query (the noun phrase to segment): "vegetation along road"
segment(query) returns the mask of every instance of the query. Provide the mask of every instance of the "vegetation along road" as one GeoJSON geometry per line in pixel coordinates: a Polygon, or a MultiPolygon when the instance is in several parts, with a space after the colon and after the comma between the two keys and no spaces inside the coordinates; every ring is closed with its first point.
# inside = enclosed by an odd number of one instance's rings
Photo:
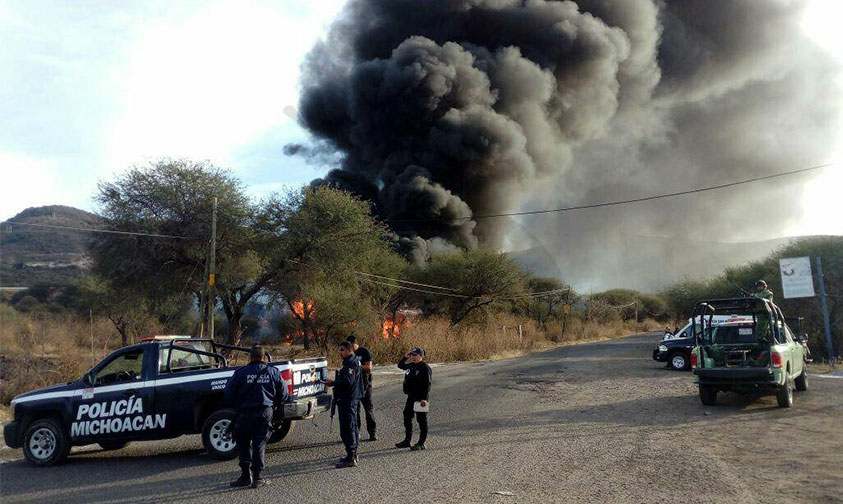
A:
{"type": "Polygon", "coordinates": [[[359,468],[337,471],[331,465],[342,454],[335,421],[332,428],[327,416],[298,424],[289,440],[269,448],[266,467],[273,484],[258,490],[230,490],[227,482],[236,476],[236,462],[216,462],[203,455],[196,435],[166,442],[136,443],[113,453],[82,447],[65,465],[44,469],[31,468],[17,452],[5,451],[1,488],[4,502],[152,502],[179,500],[195,502],[244,502],[277,497],[286,502],[470,502],[843,502],[843,379],[814,376],[810,391],[798,394],[792,409],[778,409],[773,396],[754,400],[725,393],[716,407],[702,407],[690,373],[665,370],[649,356],[660,335],[651,333],[610,341],[564,347],[513,359],[434,367],[430,440],[427,452],[412,452],[391,448],[401,437],[400,411],[403,399],[398,376],[382,375],[374,397],[381,424],[380,441],[362,444],[359,468]]]}

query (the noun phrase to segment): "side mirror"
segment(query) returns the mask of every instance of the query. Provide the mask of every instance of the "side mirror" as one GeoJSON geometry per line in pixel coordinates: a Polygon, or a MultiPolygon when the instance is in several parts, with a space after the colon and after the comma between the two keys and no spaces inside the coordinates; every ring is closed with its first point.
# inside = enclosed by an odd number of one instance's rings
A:
{"type": "Polygon", "coordinates": [[[93,372],[89,371],[83,377],[83,383],[88,386],[93,386],[94,382],[93,372]]]}
{"type": "Polygon", "coordinates": [[[797,337],[797,341],[798,341],[801,343],[807,343],[808,341],[808,335],[806,334],[802,334],[797,337]]]}

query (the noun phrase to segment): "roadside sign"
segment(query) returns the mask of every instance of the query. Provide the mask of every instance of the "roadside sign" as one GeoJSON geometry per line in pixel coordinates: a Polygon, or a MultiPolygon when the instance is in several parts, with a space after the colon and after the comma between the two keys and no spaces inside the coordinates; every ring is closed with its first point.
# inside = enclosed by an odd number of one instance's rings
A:
{"type": "Polygon", "coordinates": [[[783,258],[779,260],[783,292],[783,298],[796,298],[811,297],[815,296],[810,258],[808,257],[800,257],[796,258],[783,258]]]}

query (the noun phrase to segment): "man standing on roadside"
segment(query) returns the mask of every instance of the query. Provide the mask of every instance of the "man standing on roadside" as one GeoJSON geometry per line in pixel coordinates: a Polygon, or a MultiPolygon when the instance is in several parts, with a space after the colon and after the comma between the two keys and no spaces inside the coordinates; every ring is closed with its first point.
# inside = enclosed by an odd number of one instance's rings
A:
{"type": "Polygon", "coordinates": [[[344,341],[339,345],[339,353],[343,360],[342,367],[337,373],[336,380],[326,379],[325,384],[330,387],[334,387],[334,397],[337,401],[339,416],[340,435],[345,446],[347,455],[336,464],[336,468],[355,467],[358,463],[357,452],[359,440],[359,428],[357,410],[359,401],[364,395],[362,371],[359,359],[354,354],[351,343],[344,341]]]}
{"type": "Polygon", "coordinates": [[[256,345],[250,348],[250,363],[236,370],[226,386],[225,391],[226,402],[235,408],[234,434],[239,453],[239,463],[242,472],[240,478],[231,483],[230,487],[242,487],[249,486],[256,488],[269,482],[262,477],[266,444],[270,433],[274,406],[282,405],[288,396],[287,387],[278,369],[263,362],[265,352],[262,346],[256,345]]]}
{"type": "Polygon", "coordinates": [[[407,397],[406,403],[403,412],[405,431],[405,439],[394,446],[398,448],[405,448],[409,447],[414,451],[426,449],[425,444],[428,432],[427,411],[418,411],[418,409],[427,410],[432,379],[432,372],[430,366],[423,361],[425,353],[423,349],[416,347],[404,355],[398,363],[398,367],[406,372],[403,386],[403,390],[407,397]],[[411,446],[412,432],[412,424],[414,415],[418,421],[420,434],[417,444],[411,446]],[[408,358],[411,362],[407,363],[408,358]]]}
{"type": "Polygon", "coordinates": [[[369,436],[369,441],[377,441],[376,430],[377,424],[373,412],[372,389],[372,374],[373,358],[371,352],[365,347],[359,344],[355,335],[349,335],[347,340],[352,346],[354,353],[359,359],[361,364],[363,381],[365,392],[363,397],[358,404],[357,417],[360,422],[360,406],[361,404],[365,413],[366,426],[369,436]]]}

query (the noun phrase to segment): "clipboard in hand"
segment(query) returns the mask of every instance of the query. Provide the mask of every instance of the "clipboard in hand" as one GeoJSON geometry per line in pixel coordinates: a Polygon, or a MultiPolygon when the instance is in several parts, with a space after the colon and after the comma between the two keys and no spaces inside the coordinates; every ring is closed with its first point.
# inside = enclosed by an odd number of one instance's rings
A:
{"type": "Polygon", "coordinates": [[[416,401],[413,405],[413,411],[416,412],[422,412],[426,413],[429,412],[430,407],[430,403],[431,402],[427,401],[425,406],[422,406],[420,401],[416,401]]]}

